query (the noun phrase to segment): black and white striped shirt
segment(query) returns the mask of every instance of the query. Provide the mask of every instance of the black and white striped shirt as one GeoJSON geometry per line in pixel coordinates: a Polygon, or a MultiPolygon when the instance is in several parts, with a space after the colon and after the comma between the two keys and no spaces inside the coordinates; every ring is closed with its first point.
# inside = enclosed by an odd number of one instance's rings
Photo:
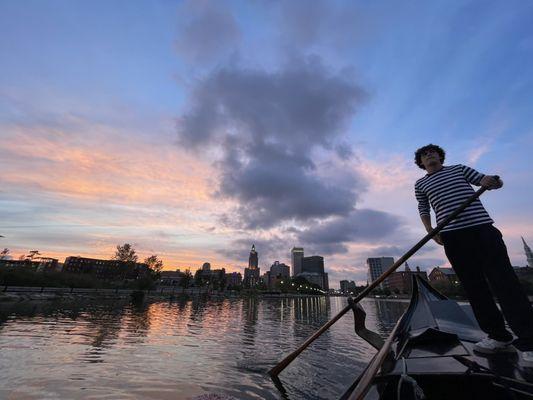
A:
{"type": "MultiPolygon", "coordinates": [[[[480,186],[480,182],[484,175],[469,167],[460,165],[445,166],[440,170],[434,173],[426,175],[415,183],[415,193],[418,203],[418,207],[420,215],[430,215],[430,204],[436,215],[437,224],[442,221],[475,192],[471,185],[480,186]]],[[[489,215],[483,206],[480,200],[476,199],[473,203],[468,206],[462,213],[448,224],[442,231],[449,231],[482,224],[489,224],[494,222],[489,215]]]]}

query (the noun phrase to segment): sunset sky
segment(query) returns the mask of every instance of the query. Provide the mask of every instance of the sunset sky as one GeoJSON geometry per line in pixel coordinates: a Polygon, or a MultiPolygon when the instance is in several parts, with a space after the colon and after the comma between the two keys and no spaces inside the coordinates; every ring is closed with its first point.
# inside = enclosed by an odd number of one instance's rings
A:
{"type": "MultiPolygon", "coordinates": [[[[133,243],[141,258],[157,253],[168,269],[199,268],[203,262],[242,273],[252,243],[256,245],[262,272],[276,260],[290,264],[290,248],[302,245],[306,255],[324,255],[331,288],[341,279],[366,280],[365,259],[371,256],[400,256],[425,234],[418,215],[413,185],[425,173],[413,163],[414,149],[429,143],[440,144],[447,152],[447,164],[465,163],[484,173],[501,175],[505,188],[483,194],[483,202],[504,235],[513,265],[526,266],[521,236],[533,247],[533,24],[533,3],[525,1],[411,1],[407,2],[353,1],[149,1],[1,0],[0,5],[0,231],[0,248],[8,247],[15,258],[34,249],[61,260],[70,255],[110,259],[117,244],[133,243]]],[[[424,269],[448,265],[441,247],[431,242],[409,262],[424,269]]]]}

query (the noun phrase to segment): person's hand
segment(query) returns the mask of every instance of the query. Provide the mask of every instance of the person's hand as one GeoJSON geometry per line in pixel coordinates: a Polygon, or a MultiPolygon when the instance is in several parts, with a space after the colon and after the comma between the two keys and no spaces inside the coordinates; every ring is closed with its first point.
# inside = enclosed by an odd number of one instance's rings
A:
{"type": "Polygon", "coordinates": [[[437,233],[434,237],[433,235],[433,240],[438,244],[442,246],[443,244],[442,239],[439,233],[437,233]]]}
{"type": "Polygon", "coordinates": [[[503,185],[503,181],[502,181],[493,176],[485,175],[481,180],[480,182],[481,186],[486,187],[488,190],[497,189],[501,188],[503,185]]]}

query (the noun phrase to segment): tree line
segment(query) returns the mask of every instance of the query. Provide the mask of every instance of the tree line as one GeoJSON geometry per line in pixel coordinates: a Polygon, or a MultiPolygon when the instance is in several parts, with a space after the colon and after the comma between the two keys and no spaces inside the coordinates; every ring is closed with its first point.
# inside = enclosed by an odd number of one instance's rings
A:
{"type": "MultiPolygon", "coordinates": [[[[142,262],[148,266],[148,275],[133,282],[109,282],[98,279],[90,274],[78,274],[60,271],[46,270],[37,271],[34,266],[34,262],[45,261],[49,260],[49,257],[45,257],[37,250],[32,250],[25,254],[21,255],[17,260],[26,262],[25,264],[9,268],[0,268],[0,281],[2,285],[17,286],[48,286],[82,288],[118,288],[146,289],[153,288],[160,277],[161,272],[163,268],[163,262],[156,253],[145,258],[142,262]]],[[[117,245],[114,253],[110,259],[120,261],[129,264],[134,264],[139,262],[139,258],[135,249],[131,244],[126,243],[122,245],[117,245]]],[[[10,254],[10,249],[6,248],[0,252],[0,260],[6,260],[11,259],[10,254]]]]}

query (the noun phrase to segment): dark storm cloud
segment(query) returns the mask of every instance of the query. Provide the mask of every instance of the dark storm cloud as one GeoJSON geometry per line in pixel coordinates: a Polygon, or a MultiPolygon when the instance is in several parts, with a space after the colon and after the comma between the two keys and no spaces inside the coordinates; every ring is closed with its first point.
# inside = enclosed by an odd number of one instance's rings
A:
{"type": "Polygon", "coordinates": [[[283,144],[294,154],[303,154],[315,145],[328,146],[340,134],[356,111],[357,107],[365,97],[363,90],[352,81],[342,76],[330,74],[317,57],[304,60],[293,60],[287,67],[275,72],[271,72],[233,67],[216,70],[198,85],[193,92],[191,109],[181,120],[181,138],[184,144],[194,146],[207,142],[217,136],[235,135],[247,139],[249,143],[254,142],[256,146],[270,143],[283,144]]]}
{"type": "MultiPolygon", "coordinates": [[[[255,243],[264,249],[262,253],[273,258],[289,243],[308,246],[310,251],[326,254],[347,253],[347,242],[378,240],[398,222],[394,216],[370,210],[355,210],[359,194],[365,190],[365,184],[350,165],[355,153],[345,135],[352,119],[367,96],[358,84],[349,68],[336,73],[324,65],[318,56],[304,56],[320,46],[352,41],[360,26],[354,27],[356,9],[350,6],[332,6],[322,0],[312,3],[296,1],[279,3],[256,3],[254,7],[266,21],[279,27],[280,35],[268,44],[293,54],[278,69],[264,70],[237,65],[219,55],[219,66],[193,84],[186,110],[178,120],[179,144],[201,155],[214,155],[213,164],[217,167],[219,182],[212,192],[216,198],[234,200],[238,204],[232,211],[220,216],[222,225],[250,230],[283,227],[282,236],[255,243]]],[[[247,47],[239,47],[236,24],[231,15],[216,15],[229,29],[228,46],[245,55],[247,47]]],[[[240,249],[237,259],[247,256],[251,244],[246,240],[234,242],[232,247],[240,249]]],[[[199,32],[189,36],[189,42],[192,47],[202,36],[199,32]]],[[[189,21],[202,20],[197,11],[189,21]]],[[[235,258],[231,251],[221,250],[226,255],[235,258]]],[[[209,36],[212,27],[204,26],[209,36]]]]}
{"type": "Polygon", "coordinates": [[[217,163],[221,178],[217,195],[238,200],[239,204],[233,217],[226,216],[226,221],[236,222],[245,227],[267,228],[287,220],[305,221],[310,218],[323,218],[331,216],[346,216],[354,209],[357,193],[364,187],[356,175],[339,172],[343,177],[342,184],[322,176],[323,171],[317,168],[315,157],[317,151],[330,152],[334,148],[351,118],[366,95],[356,84],[342,76],[331,74],[317,58],[295,61],[284,69],[274,72],[229,67],[217,70],[200,83],[193,92],[190,111],[180,118],[179,134],[183,146],[198,150],[214,147],[223,153],[217,163]]]}
{"type": "Polygon", "coordinates": [[[255,226],[270,227],[282,220],[294,219],[304,221],[308,219],[333,215],[348,215],[353,208],[357,194],[353,190],[359,186],[354,177],[351,187],[343,187],[323,181],[317,176],[313,174],[313,169],[305,167],[306,162],[269,146],[271,157],[257,155],[244,166],[237,169],[227,169],[222,176],[220,191],[224,196],[239,198],[241,204],[238,209],[238,214],[243,220],[244,225],[249,228],[255,226]]]}
{"type": "Polygon", "coordinates": [[[195,1],[185,2],[180,9],[180,20],[178,34],[176,42],[176,48],[179,55],[184,57],[190,62],[197,64],[202,64],[208,62],[215,61],[238,45],[241,37],[241,33],[237,23],[229,8],[216,1],[210,2],[205,1],[201,2],[195,1]]]}
{"type": "Polygon", "coordinates": [[[347,143],[338,143],[335,147],[335,151],[338,156],[343,160],[347,160],[351,159],[354,155],[354,153],[352,147],[347,143]]]}
{"type": "Polygon", "coordinates": [[[401,224],[401,220],[397,217],[391,214],[379,211],[365,209],[352,211],[348,217],[339,217],[319,223],[300,232],[298,236],[301,243],[308,244],[324,254],[332,254],[346,251],[345,243],[350,242],[358,242],[379,241],[394,233],[401,224]]]}

